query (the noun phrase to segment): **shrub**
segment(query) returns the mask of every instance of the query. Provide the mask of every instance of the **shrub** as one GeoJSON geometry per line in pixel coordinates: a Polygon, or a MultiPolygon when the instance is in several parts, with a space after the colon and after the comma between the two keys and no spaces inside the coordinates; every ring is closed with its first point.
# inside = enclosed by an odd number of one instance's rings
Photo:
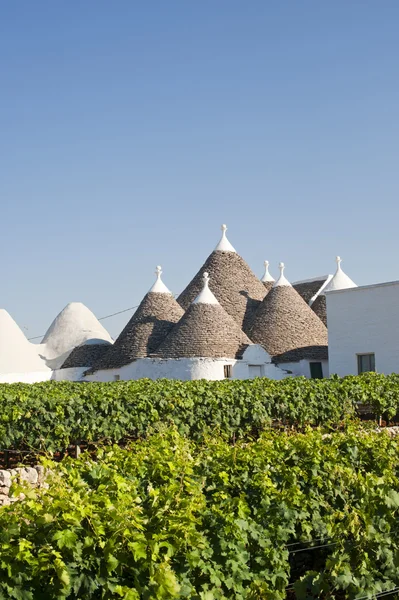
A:
{"type": "Polygon", "coordinates": [[[348,429],[325,436],[319,430],[300,433],[266,432],[256,441],[230,444],[220,437],[205,437],[200,443],[183,437],[174,428],[132,443],[129,449],[114,447],[100,450],[96,462],[84,453],[78,460],[68,459],[54,467],[47,490],[25,490],[26,498],[0,510],[0,598],[15,598],[27,600],[124,598],[128,600],[186,598],[198,600],[247,599],[283,599],[290,584],[296,587],[298,598],[353,598],[391,589],[399,584],[398,491],[399,441],[386,435],[348,429]]]}

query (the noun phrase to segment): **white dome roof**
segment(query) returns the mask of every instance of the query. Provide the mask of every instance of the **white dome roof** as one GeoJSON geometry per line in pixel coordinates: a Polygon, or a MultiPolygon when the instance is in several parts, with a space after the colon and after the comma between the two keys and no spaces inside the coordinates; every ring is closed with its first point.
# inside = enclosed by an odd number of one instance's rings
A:
{"type": "Polygon", "coordinates": [[[0,373],[20,373],[42,371],[49,370],[39,353],[39,346],[29,342],[22,331],[6,310],[0,308],[0,373]]]}
{"type": "Polygon", "coordinates": [[[90,310],[82,302],[71,302],[59,313],[50,326],[41,343],[41,352],[47,361],[51,361],[51,368],[59,368],[69,354],[74,348],[83,344],[90,340],[96,341],[96,343],[107,342],[112,343],[112,339],[109,334],[90,310]]]}

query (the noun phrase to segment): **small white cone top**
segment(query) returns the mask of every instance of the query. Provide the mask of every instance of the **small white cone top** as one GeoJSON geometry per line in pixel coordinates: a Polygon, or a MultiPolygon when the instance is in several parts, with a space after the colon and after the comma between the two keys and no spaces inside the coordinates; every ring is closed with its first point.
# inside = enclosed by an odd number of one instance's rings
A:
{"type": "Polygon", "coordinates": [[[263,282],[273,282],[275,281],[271,274],[269,272],[269,261],[265,260],[267,261],[264,261],[265,271],[263,276],[261,280],[263,282]]]}
{"type": "Polygon", "coordinates": [[[284,275],[284,272],[285,266],[283,262],[279,263],[280,275],[277,281],[275,282],[273,287],[290,286],[291,286],[290,282],[288,281],[284,275]]]}
{"type": "Polygon", "coordinates": [[[157,278],[152,288],[148,291],[154,293],[158,293],[171,294],[170,290],[169,290],[163,282],[161,278],[162,273],[162,269],[161,266],[157,266],[156,269],[155,273],[157,277],[157,278]]]}
{"type": "Polygon", "coordinates": [[[352,288],[357,286],[344,272],[341,267],[342,260],[338,255],[336,258],[337,267],[336,271],[334,275],[328,283],[321,291],[319,294],[331,291],[352,288]]]}
{"type": "Polygon", "coordinates": [[[226,235],[227,227],[224,223],[221,227],[222,231],[222,236],[219,242],[214,251],[232,252],[235,253],[237,252],[228,240],[226,235]]]}
{"type": "Polygon", "coordinates": [[[209,275],[206,271],[203,275],[203,289],[193,302],[193,304],[200,304],[198,303],[207,304],[214,304],[218,305],[219,303],[214,295],[209,288],[209,275]]]}

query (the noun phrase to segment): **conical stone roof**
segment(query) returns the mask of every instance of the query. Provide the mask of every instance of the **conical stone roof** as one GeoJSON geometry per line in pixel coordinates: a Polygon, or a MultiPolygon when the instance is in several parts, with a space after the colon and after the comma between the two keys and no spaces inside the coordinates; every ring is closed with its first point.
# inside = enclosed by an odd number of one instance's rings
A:
{"type": "Polygon", "coordinates": [[[322,295],[317,296],[315,300],[310,306],[313,311],[323,323],[327,328],[327,313],[326,298],[324,294],[320,294],[322,295]]]}
{"type": "Polygon", "coordinates": [[[307,353],[314,352],[314,346],[327,346],[327,330],[325,326],[287,280],[284,275],[284,264],[280,264],[281,275],[267,295],[255,314],[249,334],[252,341],[261,344],[272,357],[279,355],[283,361],[285,353],[290,353],[291,360],[299,360],[306,357],[307,353]]]}
{"type": "Polygon", "coordinates": [[[326,305],[325,301],[320,303],[316,302],[316,305],[314,302],[315,299],[321,291],[329,282],[333,276],[329,274],[324,276],[317,277],[310,280],[297,282],[293,284],[294,288],[322,321],[327,326],[326,311],[326,305]]]}
{"type": "Polygon", "coordinates": [[[62,365],[60,369],[83,367],[90,368],[100,360],[109,349],[110,345],[108,342],[100,343],[93,343],[87,342],[73,349],[62,365]]]}
{"type": "Polygon", "coordinates": [[[223,309],[210,289],[209,284],[209,275],[205,272],[203,276],[202,290],[181,319],[174,327],[158,349],[155,355],[162,358],[189,358],[193,357],[214,358],[239,358],[245,350],[252,342],[239,327],[234,319],[223,309]]]}
{"type": "Polygon", "coordinates": [[[99,361],[94,364],[94,370],[116,368],[126,365],[138,358],[146,357],[155,351],[168,334],[173,326],[183,316],[184,312],[171,293],[161,280],[161,267],[157,267],[157,279],[154,285],[145,296],[134,314],[112,346],[99,361]]]}
{"type": "Polygon", "coordinates": [[[301,281],[296,282],[292,284],[293,288],[297,291],[307,304],[311,303],[312,298],[316,297],[320,290],[329,282],[333,275],[326,275],[324,276],[320,276],[311,280],[301,281]]]}
{"type": "Polygon", "coordinates": [[[222,237],[218,245],[192,280],[178,298],[179,303],[186,311],[203,287],[203,276],[205,272],[209,273],[210,279],[210,289],[226,312],[234,319],[239,327],[245,330],[249,323],[254,312],[265,296],[266,290],[263,284],[256,276],[242,257],[238,255],[226,237],[226,226],[222,225],[222,237]]]}

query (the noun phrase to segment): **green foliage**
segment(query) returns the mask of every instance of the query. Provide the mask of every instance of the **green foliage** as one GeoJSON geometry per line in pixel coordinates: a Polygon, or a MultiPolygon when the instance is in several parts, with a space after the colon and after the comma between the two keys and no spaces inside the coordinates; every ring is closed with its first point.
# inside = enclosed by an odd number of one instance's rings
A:
{"type": "Polygon", "coordinates": [[[53,470],[48,489],[29,491],[25,500],[0,509],[0,599],[46,600],[61,599],[114,599],[138,600],[188,598],[195,600],[283,600],[288,584],[294,584],[298,598],[355,598],[394,588],[399,582],[399,440],[384,434],[368,433],[349,426],[345,432],[334,432],[327,436],[316,430],[294,433],[266,431],[255,441],[238,441],[234,446],[219,436],[205,436],[200,442],[181,436],[175,428],[166,428],[155,435],[132,443],[127,450],[115,446],[100,450],[95,461],[84,453],[78,460],[68,459],[57,465],[48,464],[53,470]],[[298,556],[306,557],[298,568],[298,556]],[[311,569],[318,560],[319,568],[311,569]]]}
{"type": "Polygon", "coordinates": [[[272,421],[288,427],[302,428],[307,425],[336,426],[354,416],[357,402],[371,404],[376,415],[385,414],[391,417],[398,412],[399,396],[399,375],[386,376],[370,374],[366,376],[312,380],[293,378],[278,382],[266,379],[247,381],[199,381],[145,380],[109,383],[90,383],[48,382],[34,385],[26,384],[0,385],[0,447],[4,449],[39,450],[56,451],[65,449],[68,445],[85,441],[117,443],[122,439],[144,437],[159,428],[160,424],[174,424],[180,433],[195,439],[201,438],[205,432],[216,432],[231,439],[254,435],[269,427],[272,421]]]}

